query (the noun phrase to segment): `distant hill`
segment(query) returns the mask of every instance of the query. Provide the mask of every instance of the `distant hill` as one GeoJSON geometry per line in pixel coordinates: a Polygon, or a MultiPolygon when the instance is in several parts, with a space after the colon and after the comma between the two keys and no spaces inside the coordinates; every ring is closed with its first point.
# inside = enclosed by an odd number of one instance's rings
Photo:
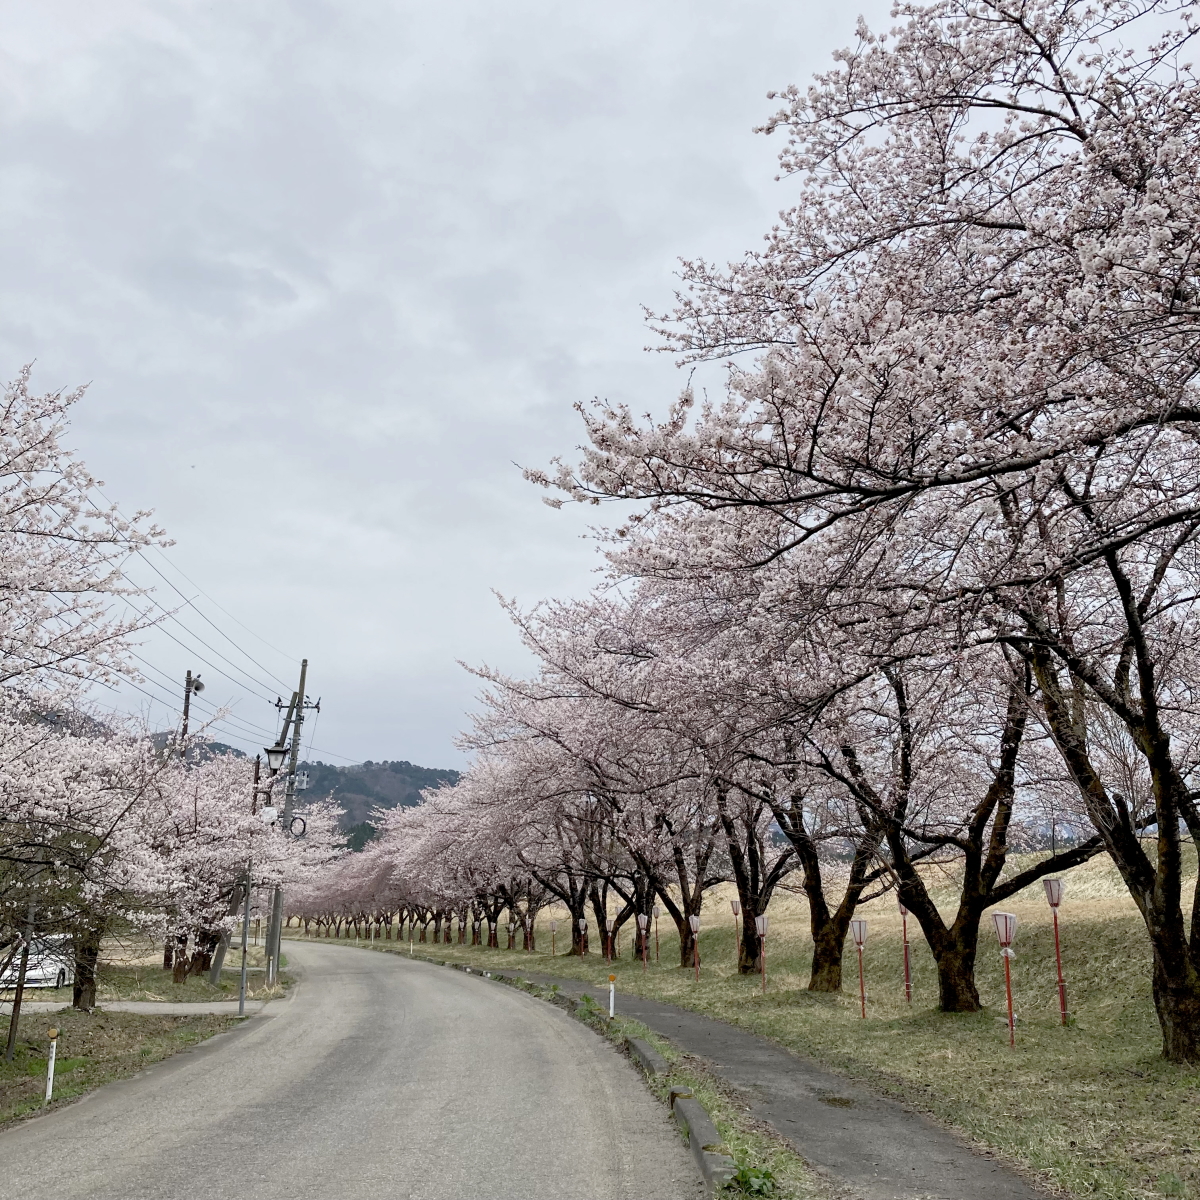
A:
{"type": "Polygon", "coordinates": [[[345,811],[339,824],[352,849],[358,850],[374,837],[374,830],[368,819],[372,809],[415,805],[420,802],[420,791],[458,782],[459,772],[452,769],[425,768],[402,760],[398,761],[370,762],[342,767],[316,762],[301,762],[299,769],[309,773],[309,787],[303,797],[309,801],[331,796],[345,811]]]}

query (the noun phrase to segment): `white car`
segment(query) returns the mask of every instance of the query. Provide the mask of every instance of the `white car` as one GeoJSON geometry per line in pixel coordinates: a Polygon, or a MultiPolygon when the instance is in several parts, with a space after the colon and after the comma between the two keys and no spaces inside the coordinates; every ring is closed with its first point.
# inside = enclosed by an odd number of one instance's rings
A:
{"type": "MultiPolygon", "coordinates": [[[[26,988],[60,988],[74,984],[74,959],[73,940],[70,935],[36,935],[31,944],[25,982],[26,988]]],[[[15,989],[19,973],[21,953],[18,952],[5,972],[0,977],[0,989],[15,989]]]]}

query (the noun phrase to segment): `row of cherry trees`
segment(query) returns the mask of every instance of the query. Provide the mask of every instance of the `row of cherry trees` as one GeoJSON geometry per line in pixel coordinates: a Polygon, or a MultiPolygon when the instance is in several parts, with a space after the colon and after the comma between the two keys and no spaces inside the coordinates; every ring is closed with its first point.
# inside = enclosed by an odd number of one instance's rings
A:
{"type": "Polygon", "coordinates": [[[1200,906],[1188,844],[1200,833],[1200,724],[1196,696],[1200,534],[1200,90],[1187,59],[1195,6],[1163,0],[938,0],[900,5],[888,36],[868,30],[807,88],[788,88],[763,132],[784,138],[779,164],[794,198],[759,250],[728,266],[686,262],[678,307],[657,323],[683,361],[726,360],[729,386],[718,399],[685,392],[661,419],[602,402],[582,412],[588,440],[580,461],[528,473],[557,503],[618,503],[626,516],[602,538],[609,578],[591,599],[511,612],[539,666],[528,679],[484,671],[485,703],[467,742],[476,763],[460,784],[387,819],[373,862],[429,907],[533,907],[553,896],[578,917],[627,920],[657,901],[675,918],[685,961],[706,887],[732,878],[743,911],[743,971],[756,968],[755,918],[790,871],[810,900],[814,988],[839,987],[842,945],[855,904],[889,886],[917,918],[938,964],[943,1009],[978,1007],[972,969],[982,912],[1040,877],[1106,852],[1144,919],[1166,1057],[1200,1062],[1200,906]],[[1070,828],[1067,848],[1012,866],[1010,852],[1070,828]],[[958,903],[938,908],[927,888],[938,863],[959,883],[958,903]]]}
{"type": "Polygon", "coordinates": [[[127,651],[144,620],[114,617],[114,599],[137,592],[121,572],[126,558],[163,539],[144,513],[128,520],[91,500],[95,483],[81,462],[61,445],[69,410],[81,393],[34,395],[26,371],[6,389],[0,411],[0,880],[0,969],[11,968],[28,937],[69,932],[76,948],[76,1005],[89,1009],[95,1002],[95,971],[101,940],[109,932],[138,928],[164,938],[177,975],[204,969],[229,925],[242,887],[298,882],[337,852],[333,812],[319,806],[308,814],[308,834],[302,843],[263,823],[252,785],[252,764],[232,754],[206,755],[201,735],[184,744],[126,720],[92,712],[86,688],[130,671],[127,651]]]}

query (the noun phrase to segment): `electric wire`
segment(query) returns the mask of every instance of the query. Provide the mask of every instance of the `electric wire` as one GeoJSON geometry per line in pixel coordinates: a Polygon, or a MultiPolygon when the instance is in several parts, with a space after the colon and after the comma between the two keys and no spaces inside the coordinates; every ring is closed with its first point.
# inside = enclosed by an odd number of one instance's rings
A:
{"type": "MultiPolygon", "coordinates": [[[[213,622],[194,604],[194,598],[189,598],[139,551],[139,555],[149,568],[155,572],[178,595],[183,599],[186,605],[250,661],[282,687],[286,688],[288,685],[268,668],[251,655],[213,622]]],[[[189,630],[197,639],[207,646],[208,644],[202,641],[197,634],[189,630]]],[[[215,653],[220,654],[215,648],[208,646],[215,653]]],[[[225,658],[226,663],[231,661],[225,658]]]]}
{"type": "MultiPolygon", "coordinates": [[[[176,611],[169,610],[159,603],[143,588],[119,569],[119,573],[145,598],[148,605],[176,624],[181,630],[258,687],[269,690],[269,686],[224,655],[178,618],[176,611]]],[[[184,602],[198,616],[208,624],[251,663],[286,690],[289,686],[210,619],[207,615],[149,560],[143,548],[135,552],[184,602]]],[[[224,671],[177,637],[149,613],[144,613],[125,596],[122,601],[141,619],[161,632],[202,663],[240,689],[269,704],[270,699],[224,671]]],[[[226,609],[156,547],[149,547],[172,569],[190,584],[216,608],[267,647],[285,658],[292,658],[288,653],[268,641],[226,609]]],[[[251,731],[270,737],[278,736],[267,729],[231,715],[219,716],[214,706],[198,699],[193,692],[192,702],[210,709],[215,718],[213,725],[227,725],[238,740],[254,740],[248,736],[251,731]]],[[[318,714],[314,718],[306,755],[316,751],[352,765],[362,761],[313,745],[318,714]]],[[[153,702],[163,704],[172,712],[182,713],[173,700],[169,703],[149,693],[127,678],[126,683],[153,702]]],[[[167,680],[172,678],[140,655],[134,654],[135,658],[167,680]]],[[[95,491],[112,510],[128,520],[97,486],[95,491]]],[[[146,680],[151,685],[162,689],[162,685],[146,680]]]]}
{"type": "MultiPolygon", "coordinates": [[[[219,603],[194,580],[156,546],[147,546],[135,552],[179,594],[184,594],[161,574],[145,554],[146,549],[152,550],[168,566],[190,584],[216,608],[223,613],[257,640],[290,662],[294,660],[294,656],[272,644],[219,603]]],[[[251,656],[248,652],[214,624],[213,627],[252,662],[283,686],[287,686],[270,670],[251,656]]],[[[118,513],[124,520],[129,520],[116,504],[111,501],[94,483],[92,488],[112,510],[118,513]]],[[[196,612],[207,620],[197,607],[196,612]]]]}

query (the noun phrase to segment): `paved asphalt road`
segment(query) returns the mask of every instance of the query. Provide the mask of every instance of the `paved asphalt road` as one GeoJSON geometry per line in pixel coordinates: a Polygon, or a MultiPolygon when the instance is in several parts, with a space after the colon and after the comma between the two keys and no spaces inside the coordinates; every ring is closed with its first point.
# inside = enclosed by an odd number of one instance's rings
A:
{"type": "Polygon", "coordinates": [[[554,1007],[479,977],[369,951],[289,942],[287,957],[303,970],[303,980],[291,999],[229,1034],[0,1136],[0,1194],[24,1200],[391,1200],[694,1200],[703,1194],[697,1171],[661,1104],[651,1097],[628,1062],[601,1039],[554,1007]]]}

